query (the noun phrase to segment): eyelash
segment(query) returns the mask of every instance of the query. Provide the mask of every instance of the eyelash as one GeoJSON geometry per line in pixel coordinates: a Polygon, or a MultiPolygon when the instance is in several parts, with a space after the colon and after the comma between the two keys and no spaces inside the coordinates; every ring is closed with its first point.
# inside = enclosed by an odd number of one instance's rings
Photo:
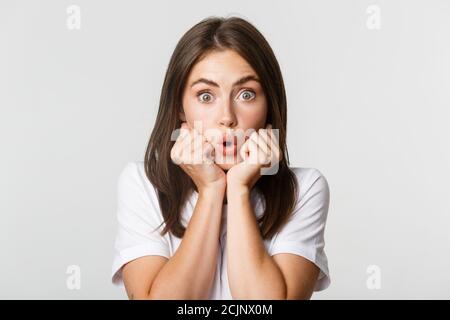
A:
{"type": "MultiPolygon", "coordinates": [[[[250,92],[253,96],[252,98],[248,100],[243,100],[247,102],[252,100],[255,99],[256,95],[256,94],[253,90],[249,89],[244,89],[238,96],[242,95],[245,92],[250,92]]],[[[211,103],[209,102],[205,102],[200,100],[200,96],[206,93],[207,93],[211,95],[213,94],[208,90],[203,90],[205,91],[200,91],[197,95],[197,97],[201,103],[211,103]]]]}

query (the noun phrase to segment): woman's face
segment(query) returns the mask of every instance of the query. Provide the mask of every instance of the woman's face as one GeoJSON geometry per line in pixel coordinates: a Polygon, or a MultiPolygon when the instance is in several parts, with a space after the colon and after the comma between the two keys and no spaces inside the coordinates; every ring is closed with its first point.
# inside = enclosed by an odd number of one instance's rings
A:
{"type": "Polygon", "coordinates": [[[239,54],[232,50],[224,51],[212,51],[195,64],[191,71],[184,89],[182,102],[184,114],[180,114],[181,121],[186,121],[189,127],[199,129],[199,124],[201,132],[215,147],[215,161],[222,169],[227,170],[243,160],[238,152],[245,141],[244,135],[234,140],[236,144],[235,152],[230,152],[231,148],[225,148],[225,155],[222,138],[225,133],[230,137],[240,134],[238,132],[248,133],[250,129],[257,130],[266,126],[267,104],[265,95],[256,73],[250,65],[239,54]]]}

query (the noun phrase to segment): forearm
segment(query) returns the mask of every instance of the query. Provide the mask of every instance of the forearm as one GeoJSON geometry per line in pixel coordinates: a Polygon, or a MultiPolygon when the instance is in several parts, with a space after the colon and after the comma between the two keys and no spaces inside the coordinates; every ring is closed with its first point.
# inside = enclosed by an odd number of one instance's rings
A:
{"type": "Polygon", "coordinates": [[[214,279],[218,250],[218,243],[220,228],[222,204],[225,190],[206,190],[200,193],[194,211],[187,227],[182,241],[174,255],[169,260],[160,271],[154,281],[150,291],[149,298],[154,299],[206,299],[214,279]]]}
{"type": "Polygon", "coordinates": [[[254,211],[251,205],[250,198],[250,192],[247,188],[227,186],[228,211],[227,224],[228,276],[230,288],[233,298],[238,299],[285,299],[286,293],[286,285],[282,273],[272,258],[266,251],[254,211]]]}

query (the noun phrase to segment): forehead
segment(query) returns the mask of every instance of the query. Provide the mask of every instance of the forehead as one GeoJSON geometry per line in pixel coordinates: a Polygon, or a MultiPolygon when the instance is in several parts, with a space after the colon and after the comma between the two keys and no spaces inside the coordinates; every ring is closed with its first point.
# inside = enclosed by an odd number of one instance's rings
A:
{"type": "Polygon", "coordinates": [[[189,76],[189,81],[192,81],[200,77],[210,77],[219,82],[222,81],[235,81],[237,77],[241,76],[244,74],[252,74],[256,76],[256,73],[246,60],[239,55],[236,51],[227,49],[229,50],[219,51],[215,50],[208,53],[194,65],[189,76]]]}

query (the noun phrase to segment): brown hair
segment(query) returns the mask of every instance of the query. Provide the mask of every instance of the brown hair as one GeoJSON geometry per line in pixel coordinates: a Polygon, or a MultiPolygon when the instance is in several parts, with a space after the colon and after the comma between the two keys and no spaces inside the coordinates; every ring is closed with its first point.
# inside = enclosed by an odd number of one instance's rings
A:
{"type": "Polygon", "coordinates": [[[182,125],[178,115],[182,110],[182,96],[187,79],[192,68],[201,57],[210,50],[234,50],[250,64],[260,79],[267,101],[268,110],[266,123],[271,123],[273,128],[279,130],[279,144],[282,155],[277,174],[271,175],[262,175],[254,186],[263,197],[264,213],[258,221],[263,239],[270,238],[278,232],[287,220],[297,201],[297,191],[299,187],[295,175],[289,168],[289,158],[286,143],[287,108],[285,89],[280,68],[273,51],[264,37],[254,26],[242,18],[234,17],[225,18],[211,17],[201,21],[185,33],[178,43],[170,60],[161,92],[159,108],[154,127],[146,150],[144,165],[147,176],[157,191],[159,204],[164,218],[165,226],[162,235],[169,231],[181,239],[186,231],[181,221],[181,213],[187,199],[196,188],[190,177],[177,165],[171,160],[170,152],[175,142],[171,138],[172,132],[182,125]]]}

